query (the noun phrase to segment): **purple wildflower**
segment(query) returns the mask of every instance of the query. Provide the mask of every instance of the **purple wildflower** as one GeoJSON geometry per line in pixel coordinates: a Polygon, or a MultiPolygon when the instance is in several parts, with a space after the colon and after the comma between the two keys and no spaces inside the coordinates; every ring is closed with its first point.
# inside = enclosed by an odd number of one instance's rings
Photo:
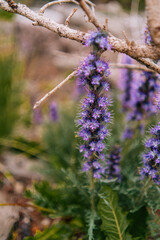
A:
{"type": "Polygon", "coordinates": [[[80,150],[83,154],[85,161],[83,168],[84,171],[88,171],[92,168],[94,178],[100,178],[105,170],[101,165],[100,160],[104,161],[104,154],[102,153],[105,147],[103,140],[109,133],[106,127],[106,123],[110,122],[110,114],[108,111],[108,107],[110,103],[109,99],[103,94],[109,90],[109,85],[106,78],[110,74],[109,67],[108,63],[100,60],[100,51],[110,48],[110,45],[107,40],[107,35],[104,33],[99,31],[90,35],[85,44],[87,46],[93,46],[93,51],[84,61],[80,66],[77,72],[78,82],[84,87],[88,88],[88,93],[86,98],[82,102],[82,113],[80,114],[79,125],[80,130],[78,135],[84,140],[84,144],[80,146],[80,150]]]}
{"type": "Polygon", "coordinates": [[[132,111],[128,116],[128,120],[137,120],[135,121],[143,120],[141,119],[145,116],[149,116],[155,113],[155,111],[156,107],[154,103],[155,101],[155,95],[159,89],[158,80],[158,75],[154,73],[144,71],[142,75],[142,80],[141,78],[139,82],[137,82],[135,88],[132,93],[132,111]]]}
{"type": "Polygon", "coordinates": [[[92,32],[87,40],[86,39],[85,46],[89,47],[87,46],[93,46],[93,49],[94,47],[96,51],[105,50],[111,50],[111,45],[108,41],[107,38],[107,34],[105,32],[100,31],[96,32],[92,32]]]}
{"type": "MultiPolygon", "coordinates": [[[[121,71],[120,84],[121,84],[120,88],[121,88],[123,92],[122,97],[122,105],[123,111],[127,111],[130,107],[132,91],[133,87],[133,81],[135,81],[135,76],[134,71],[133,71],[130,69],[122,69],[121,71]]],[[[132,64],[133,60],[128,56],[127,55],[123,55],[122,62],[124,64],[132,64]]]]}
{"type": "Polygon", "coordinates": [[[160,184],[160,122],[159,125],[151,129],[151,131],[150,131],[153,136],[153,137],[146,141],[145,147],[149,149],[148,152],[143,155],[143,167],[140,172],[142,179],[145,177],[150,177],[153,181],[154,183],[159,184],[160,184]]]}
{"type": "Polygon", "coordinates": [[[123,137],[124,141],[126,139],[132,139],[133,137],[133,129],[129,128],[126,128],[125,132],[124,132],[123,137]]]}
{"type": "Polygon", "coordinates": [[[50,113],[50,117],[51,121],[55,122],[58,121],[59,118],[57,108],[57,104],[55,102],[51,102],[50,106],[49,107],[50,113]]]}
{"type": "Polygon", "coordinates": [[[150,32],[147,27],[145,30],[145,35],[146,43],[149,45],[153,43],[151,42],[153,42],[151,37],[150,32]]]}
{"type": "Polygon", "coordinates": [[[38,109],[35,109],[33,113],[34,115],[34,120],[36,124],[41,124],[43,120],[42,113],[40,108],[36,108],[38,109]]]}
{"type": "Polygon", "coordinates": [[[118,146],[113,146],[107,162],[107,167],[106,172],[109,179],[116,178],[118,178],[119,181],[121,177],[120,172],[120,163],[121,155],[120,157],[121,148],[118,146]]]}

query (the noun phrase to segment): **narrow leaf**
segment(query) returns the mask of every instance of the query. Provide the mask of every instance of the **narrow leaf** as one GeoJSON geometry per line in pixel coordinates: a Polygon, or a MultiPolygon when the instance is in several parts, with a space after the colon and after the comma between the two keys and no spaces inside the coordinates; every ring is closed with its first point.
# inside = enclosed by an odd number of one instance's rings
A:
{"type": "Polygon", "coordinates": [[[91,213],[89,217],[89,223],[88,234],[88,238],[89,240],[93,240],[94,239],[93,232],[95,228],[95,222],[94,224],[95,218],[95,213],[91,213]]]}
{"type": "Polygon", "coordinates": [[[101,228],[106,234],[106,240],[126,240],[125,231],[128,225],[127,222],[125,215],[122,212],[119,206],[118,205],[118,198],[116,193],[110,188],[106,186],[103,186],[100,196],[100,200],[98,206],[98,211],[100,215],[102,222],[101,228]]]}

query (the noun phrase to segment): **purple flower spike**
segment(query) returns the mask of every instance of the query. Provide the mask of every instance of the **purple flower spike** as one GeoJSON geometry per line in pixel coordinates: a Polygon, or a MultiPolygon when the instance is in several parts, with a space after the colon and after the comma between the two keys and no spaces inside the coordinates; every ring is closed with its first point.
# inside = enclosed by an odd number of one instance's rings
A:
{"type": "Polygon", "coordinates": [[[159,125],[158,125],[151,129],[151,131],[150,131],[153,136],[153,137],[146,141],[145,147],[149,149],[147,153],[143,155],[143,167],[140,172],[141,176],[142,179],[146,177],[150,177],[153,181],[155,183],[159,185],[160,183],[160,122],[159,125]]]}
{"type": "MultiPolygon", "coordinates": [[[[122,97],[122,107],[124,112],[126,112],[130,107],[131,102],[131,98],[133,87],[133,83],[135,80],[135,76],[134,72],[130,69],[122,69],[120,73],[120,87],[123,92],[122,97]]],[[[122,63],[125,64],[132,64],[133,60],[128,56],[124,54],[123,53],[122,63]]]]}
{"type": "Polygon", "coordinates": [[[119,181],[121,179],[120,170],[120,163],[121,155],[120,157],[121,148],[118,146],[113,146],[110,154],[109,155],[109,159],[108,157],[106,172],[109,179],[116,178],[118,178],[119,181]]]}
{"type": "Polygon", "coordinates": [[[135,120],[139,121],[140,120],[145,116],[149,116],[155,113],[156,112],[156,108],[155,103],[156,98],[155,96],[159,89],[159,85],[158,83],[159,77],[157,74],[150,72],[148,72],[144,71],[139,82],[133,91],[132,98],[132,112],[130,115],[130,120],[135,120]]]}
{"type": "Polygon", "coordinates": [[[35,109],[33,113],[34,113],[34,120],[36,124],[41,124],[43,122],[43,118],[42,114],[41,109],[37,108],[38,109],[35,109]]]}
{"type": "Polygon", "coordinates": [[[49,105],[50,113],[50,117],[51,121],[56,122],[57,122],[59,118],[57,108],[57,104],[55,102],[51,102],[50,107],[49,105]]]}
{"type": "Polygon", "coordinates": [[[109,43],[107,38],[108,38],[107,34],[105,32],[100,31],[96,32],[92,32],[87,40],[86,39],[85,46],[89,47],[87,46],[92,46],[97,50],[95,51],[106,50],[111,50],[111,44],[109,43]]]}
{"type": "Polygon", "coordinates": [[[110,112],[108,112],[108,107],[110,104],[109,98],[105,96],[109,89],[109,84],[106,78],[110,74],[109,67],[108,63],[100,59],[101,51],[110,48],[110,46],[107,40],[107,35],[100,31],[90,35],[85,44],[87,46],[93,46],[93,51],[81,64],[77,72],[78,81],[80,85],[85,86],[88,91],[88,95],[82,102],[82,111],[80,115],[79,124],[79,135],[86,144],[80,145],[80,150],[83,154],[85,162],[83,166],[83,171],[88,171],[92,169],[94,178],[100,178],[105,170],[101,165],[100,160],[104,161],[105,157],[102,151],[105,149],[105,145],[103,141],[108,134],[108,130],[105,125],[110,121],[110,112]]]}

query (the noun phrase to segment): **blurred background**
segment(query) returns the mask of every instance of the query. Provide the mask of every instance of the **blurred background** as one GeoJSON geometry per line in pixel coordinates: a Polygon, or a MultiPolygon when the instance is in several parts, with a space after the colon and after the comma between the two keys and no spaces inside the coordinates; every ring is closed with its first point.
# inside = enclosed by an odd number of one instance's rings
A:
{"type": "MultiPolygon", "coordinates": [[[[49,100],[36,110],[33,110],[33,106],[43,95],[54,87],[76,68],[81,60],[87,55],[88,51],[78,43],[70,40],[61,38],[54,33],[40,27],[32,26],[31,22],[23,17],[0,10],[0,203],[11,203],[16,202],[20,204],[25,202],[24,193],[26,189],[32,189],[33,183],[46,178],[52,184],[59,183],[59,173],[57,169],[66,168],[71,168],[67,160],[72,158],[72,165],[81,166],[75,159],[79,159],[79,153],[77,147],[75,120],[78,112],[80,99],[83,93],[76,83],[75,79],[72,79],[52,96],[49,100]]],[[[107,16],[109,20],[109,30],[117,37],[124,38],[122,32],[124,30],[130,40],[143,41],[143,34],[146,20],[144,10],[144,0],[119,0],[115,1],[99,0],[95,0],[96,8],[96,16],[103,22],[107,16]]],[[[23,237],[34,234],[37,229],[43,230],[45,226],[51,226],[51,221],[49,218],[42,216],[36,211],[32,209],[21,209],[17,206],[9,206],[5,207],[0,207],[0,240],[11,239],[23,239],[23,237]]],[[[74,4],[62,4],[61,6],[57,5],[46,10],[44,14],[59,23],[64,23],[67,17],[75,6],[74,4]]],[[[91,24],[89,24],[81,9],[79,9],[70,21],[70,27],[84,31],[94,30],[91,24]]],[[[30,0],[25,0],[20,2],[28,5],[36,11],[48,1],[30,0]]],[[[120,62],[121,57],[116,53],[105,53],[103,57],[111,62],[120,62]]],[[[119,70],[112,70],[111,81],[111,87],[116,86],[119,78],[119,70]]]]}

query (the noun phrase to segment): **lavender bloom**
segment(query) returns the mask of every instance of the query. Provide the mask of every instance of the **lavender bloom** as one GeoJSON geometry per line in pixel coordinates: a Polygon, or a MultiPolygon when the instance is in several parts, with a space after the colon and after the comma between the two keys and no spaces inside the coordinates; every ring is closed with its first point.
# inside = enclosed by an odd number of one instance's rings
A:
{"type": "Polygon", "coordinates": [[[148,148],[148,152],[147,153],[143,155],[143,167],[140,172],[142,180],[144,177],[148,177],[152,178],[153,182],[159,185],[160,183],[160,123],[159,121],[159,125],[151,129],[151,131],[150,131],[153,136],[153,138],[151,138],[147,141],[146,142],[145,147],[148,148]]]}
{"type": "Polygon", "coordinates": [[[129,128],[126,128],[123,135],[123,140],[128,139],[132,139],[133,137],[133,129],[129,128]]]}
{"type": "Polygon", "coordinates": [[[84,144],[80,146],[80,152],[83,152],[85,162],[83,166],[83,171],[88,171],[92,168],[94,178],[100,178],[105,171],[100,162],[100,160],[104,161],[103,151],[105,147],[103,140],[109,133],[106,127],[106,123],[110,122],[110,114],[108,111],[108,107],[110,103],[109,99],[102,92],[102,90],[107,92],[109,89],[109,85],[106,78],[110,73],[108,64],[100,59],[100,51],[110,48],[110,45],[107,40],[107,35],[104,33],[99,31],[90,35],[85,44],[87,46],[93,46],[93,52],[81,63],[80,67],[77,72],[77,77],[80,84],[88,89],[88,93],[86,98],[82,102],[82,113],[80,114],[79,125],[80,130],[78,135],[84,140],[84,144]]]}
{"type": "Polygon", "coordinates": [[[74,93],[73,91],[73,96],[76,100],[80,100],[78,99],[86,93],[86,92],[84,87],[79,83],[78,79],[77,79],[75,84],[74,93]]]}
{"type": "Polygon", "coordinates": [[[154,103],[155,101],[155,95],[158,90],[159,90],[158,79],[158,75],[154,73],[144,71],[142,77],[138,83],[137,81],[135,88],[132,93],[132,111],[128,116],[128,120],[134,120],[138,121],[142,119],[144,115],[147,116],[149,116],[155,113],[155,108],[156,108],[154,103]]]}
{"type": "MultiPolygon", "coordinates": [[[[122,69],[121,72],[121,77],[120,82],[123,93],[122,96],[122,105],[123,111],[127,111],[130,107],[131,101],[131,96],[133,87],[133,83],[135,76],[134,72],[130,69],[122,69]]],[[[132,64],[132,60],[129,56],[125,55],[123,55],[122,63],[125,64],[132,64]]]]}
{"type": "Polygon", "coordinates": [[[118,146],[114,146],[112,149],[107,162],[107,167],[106,172],[108,176],[109,179],[116,178],[118,178],[119,181],[121,177],[120,172],[120,163],[121,155],[120,157],[121,148],[118,146]]]}
{"type": "Polygon", "coordinates": [[[105,50],[111,50],[111,44],[108,42],[106,33],[102,31],[97,31],[99,32],[92,32],[87,40],[86,39],[85,46],[89,47],[87,46],[93,46],[93,47],[96,51],[105,50]]]}
{"type": "Polygon", "coordinates": [[[152,39],[149,31],[147,27],[145,30],[145,34],[146,42],[149,46],[152,42],[152,39]]]}
{"type": "Polygon", "coordinates": [[[50,114],[49,112],[51,121],[56,122],[57,122],[59,118],[57,108],[57,104],[55,102],[51,102],[50,107],[49,105],[50,114]]]}
{"type": "Polygon", "coordinates": [[[33,113],[34,115],[34,120],[36,124],[41,124],[43,120],[41,109],[37,108],[38,109],[35,109],[33,113]]]}

